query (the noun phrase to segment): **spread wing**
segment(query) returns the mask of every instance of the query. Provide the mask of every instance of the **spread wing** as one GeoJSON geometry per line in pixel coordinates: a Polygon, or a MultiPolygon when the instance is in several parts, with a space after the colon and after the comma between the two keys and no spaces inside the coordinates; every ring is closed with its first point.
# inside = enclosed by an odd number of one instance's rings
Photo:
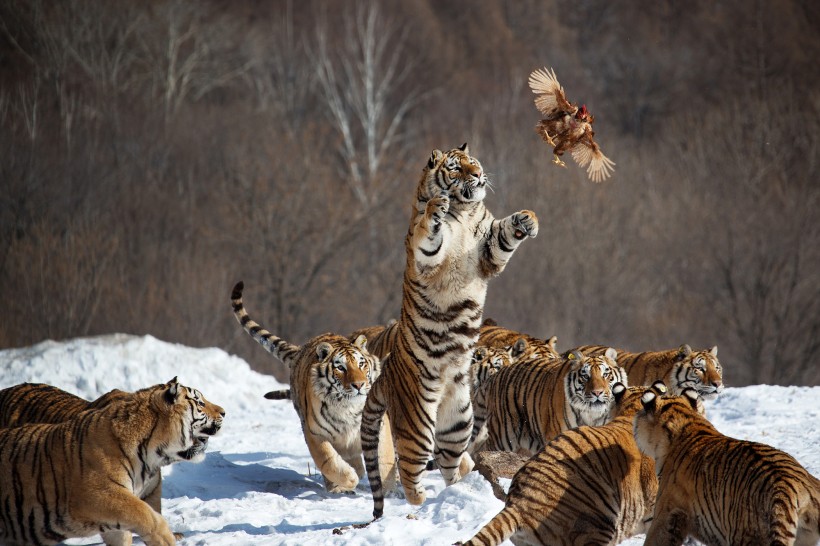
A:
{"type": "Polygon", "coordinates": [[[570,149],[573,159],[582,167],[587,167],[587,173],[590,179],[595,182],[601,182],[610,176],[614,170],[615,163],[605,156],[604,156],[599,147],[593,140],[593,132],[589,127],[578,141],[575,146],[570,149]]]}
{"type": "Polygon", "coordinates": [[[545,68],[543,69],[537,69],[530,74],[529,79],[529,84],[534,94],[538,95],[535,99],[535,104],[539,111],[549,119],[558,113],[567,112],[574,114],[577,108],[568,101],[561,86],[558,81],[556,76],[554,70],[545,68]]]}

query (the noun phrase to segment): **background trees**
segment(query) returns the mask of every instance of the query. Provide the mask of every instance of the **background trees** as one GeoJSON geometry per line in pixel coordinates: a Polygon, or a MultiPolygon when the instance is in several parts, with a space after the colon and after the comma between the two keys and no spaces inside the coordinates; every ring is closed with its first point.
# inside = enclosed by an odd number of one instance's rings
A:
{"type": "Polygon", "coordinates": [[[174,0],[110,4],[96,0],[54,2],[11,0],[0,5],[0,292],[0,347],[25,345],[44,340],[112,332],[147,334],[196,346],[219,346],[246,357],[256,368],[287,378],[283,369],[247,339],[230,314],[229,293],[236,280],[246,281],[246,306],[266,327],[298,343],[323,331],[345,332],[398,315],[409,197],[430,150],[468,143],[493,177],[488,206],[499,216],[526,206],[540,214],[542,232],[489,288],[486,316],[536,336],[558,335],[561,348],[597,341],[633,350],[718,344],[729,383],[818,384],[820,240],[818,171],[820,12],[810,1],[705,3],[487,0],[479,8],[470,2],[199,2],[196,7],[174,0]],[[572,99],[585,102],[597,118],[596,137],[618,166],[613,180],[594,186],[574,167],[565,170],[549,165],[550,151],[531,130],[538,117],[525,81],[532,68],[552,65],[572,99]]]}

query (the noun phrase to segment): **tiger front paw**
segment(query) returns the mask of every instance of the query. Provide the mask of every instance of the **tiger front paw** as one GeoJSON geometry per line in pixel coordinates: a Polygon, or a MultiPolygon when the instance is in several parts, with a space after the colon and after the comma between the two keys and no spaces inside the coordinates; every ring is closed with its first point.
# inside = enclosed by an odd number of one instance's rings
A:
{"type": "Polygon", "coordinates": [[[342,493],[354,491],[359,482],[359,478],[354,468],[348,467],[336,476],[332,477],[324,476],[326,490],[331,493],[342,493]]]}
{"type": "Polygon", "coordinates": [[[444,218],[449,210],[450,200],[447,194],[442,193],[442,194],[429,200],[426,205],[425,216],[433,221],[434,225],[439,224],[444,218]]]}
{"type": "Polygon", "coordinates": [[[534,212],[527,210],[523,210],[512,215],[512,224],[514,231],[514,235],[516,239],[521,240],[527,237],[536,237],[539,225],[537,217],[534,212]]]}
{"type": "Polygon", "coordinates": [[[417,506],[423,504],[426,499],[426,493],[423,487],[417,485],[411,488],[404,486],[405,496],[406,499],[409,504],[417,506]]]}

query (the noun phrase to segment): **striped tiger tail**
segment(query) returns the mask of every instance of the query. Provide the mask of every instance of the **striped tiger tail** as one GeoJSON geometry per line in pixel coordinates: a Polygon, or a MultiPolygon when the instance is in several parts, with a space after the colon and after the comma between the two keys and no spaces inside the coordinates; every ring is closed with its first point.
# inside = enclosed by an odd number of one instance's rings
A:
{"type": "Polygon", "coordinates": [[[463,546],[495,546],[500,544],[507,540],[523,526],[523,519],[517,507],[513,506],[507,506],[477,532],[473,537],[463,544],[463,546]]]}
{"type": "Polygon", "coordinates": [[[250,318],[243,305],[242,295],[244,288],[244,281],[239,281],[234,287],[232,291],[231,298],[233,311],[236,318],[239,323],[251,337],[270,353],[284,363],[290,365],[295,355],[299,352],[300,348],[271,333],[262,326],[250,318]]]}
{"type": "Polygon", "coordinates": [[[283,389],[281,390],[271,391],[265,394],[264,397],[270,400],[291,400],[291,389],[283,389]]]}
{"type": "Polygon", "coordinates": [[[373,513],[374,520],[378,519],[383,516],[384,502],[384,489],[381,476],[379,461],[379,437],[383,424],[386,406],[382,390],[385,383],[381,379],[385,376],[380,376],[373,384],[368,396],[362,413],[361,430],[361,443],[365,466],[372,493],[374,506],[373,513]]]}

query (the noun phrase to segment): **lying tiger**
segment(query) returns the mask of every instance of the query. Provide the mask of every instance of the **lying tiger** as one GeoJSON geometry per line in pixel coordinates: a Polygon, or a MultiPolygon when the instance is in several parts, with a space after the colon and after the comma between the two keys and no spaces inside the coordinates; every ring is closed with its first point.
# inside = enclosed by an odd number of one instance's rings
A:
{"type": "MultiPolygon", "coordinates": [[[[0,428],[18,427],[29,424],[58,424],[66,421],[87,410],[97,410],[130,398],[132,394],[147,395],[154,387],[131,393],[115,389],[101,396],[92,402],[50,385],[37,383],[23,383],[0,391],[0,428]]],[[[193,429],[198,442],[206,446],[210,436],[216,435],[221,429],[225,412],[222,408],[206,399],[198,390],[185,387],[185,395],[189,400],[193,429]]],[[[150,505],[157,513],[161,513],[162,474],[158,471],[145,482],[138,496],[150,505]]],[[[103,541],[110,546],[120,546],[131,543],[130,534],[113,531],[103,534],[103,541]]],[[[204,448],[188,462],[201,462],[205,458],[204,448]]],[[[182,538],[182,533],[175,533],[176,538],[182,538]]]]}
{"type": "Polygon", "coordinates": [[[539,359],[532,361],[520,361],[500,370],[489,382],[487,394],[487,416],[488,438],[484,445],[474,445],[475,450],[513,451],[523,455],[533,455],[560,432],[582,425],[601,425],[605,423],[614,402],[610,387],[616,382],[627,383],[626,372],[616,364],[616,350],[610,348],[602,355],[588,356],[578,351],[573,351],[558,359],[539,359]]]}
{"type": "Polygon", "coordinates": [[[555,438],[521,467],[512,480],[505,502],[505,507],[472,538],[464,544],[468,546],[496,546],[509,538],[514,544],[571,546],[580,545],[615,545],[636,534],[645,532],[653,513],[658,486],[653,459],[640,453],[633,435],[633,418],[642,409],[641,398],[647,390],[662,395],[667,391],[663,383],[658,382],[651,387],[626,387],[619,382],[612,386],[615,402],[611,421],[604,425],[595,427],[583,426],[564,432],[555,438]]]}
{"type": "Polygon", "coordinates": [[[131,545],[131,532],[137,533],[148,546],[167,546],[175,544],[175,538],[161,514],[139,496],[154,487],[162,466],[179,461],[194,461],[203,458],[207,438],[197,431],[195,421],[203,398],[195,391],[174,380],[132,393],[117,393],[98,409],[83,411],[59,424],[30,424],[0,430],[0,504],[3,508],[0,520],[0,544],[56,544],[73,537],[86,537],[101,533],[107,544],[131,545]]]}
{"type": "Polygon", "coordinates": [[[764,444],[730,438],[720,433],[697,410],[696,402],[690,397],[661,398],[648,391],[642,398],[642,409],[634,419],[634,433],[639,448],[654,459],[659,479],[659,490],[652,523],[647,533],[645,544],[652,546],[680,546],[689,535],[709,546],[747,545],[814,546],[820,541],[820,480],[813,476],[791,456],[784,452],[764,444]]]}
{"type": "MultiPolygon", "coordinates": [[[[663,381],[673,394],[681,394],[685,388],[694,388],[704,400],[713,400],[723,391],[722,368],[717,358],[717,347],[715,346],[708,350],[693,351],[689,345],[684,344],[677,349],[636,353],[618,350],[618,364],[626,370],[630,384],[647,386],[656,381],[663,381]]],[[[587,354],[602,354],[608,347],[596,345],[587,345],[577,348],[587,354]]]]}
{"type": "MultiPolygon", "coordinates": [[[[271,399],[291,399],[300,419],[306,443],[316,466],[323,475],[327,491],[334,493],[353,491],[364,474],[360,427],[365,398],[380,370],[380,360],[368,351],[366,336],[358,335],[352,343],[347,337],[334,334],[323,334],[313,338],[301,346],[294,345],[272,334],[250,318],[243,305],[242,296],[244,283],[240,281],[233,289],[231,298],[235,317],[250,336],[275,357],[290,367],[290,390],[268,392],[265,397],[271,399]]],[[[396,476],[395,457],[389,433],[389,426],[386,422],[382,431],[386,436],[379,454],[380,471],[389,488],[395,483],[396,476]]]]}
{"type": "Polygon", "coordinates": [[[499,326],[493,319],[487,318],[481,325],[478,344],[487,347],[506,348],[514,362],[521,360],[529,361],[543,358],[550,359],[556,359],[560,357],[556,347],[557,343],[557,337],[553,336],[546,340],[540,339],[532,336],[499,326]]]}

